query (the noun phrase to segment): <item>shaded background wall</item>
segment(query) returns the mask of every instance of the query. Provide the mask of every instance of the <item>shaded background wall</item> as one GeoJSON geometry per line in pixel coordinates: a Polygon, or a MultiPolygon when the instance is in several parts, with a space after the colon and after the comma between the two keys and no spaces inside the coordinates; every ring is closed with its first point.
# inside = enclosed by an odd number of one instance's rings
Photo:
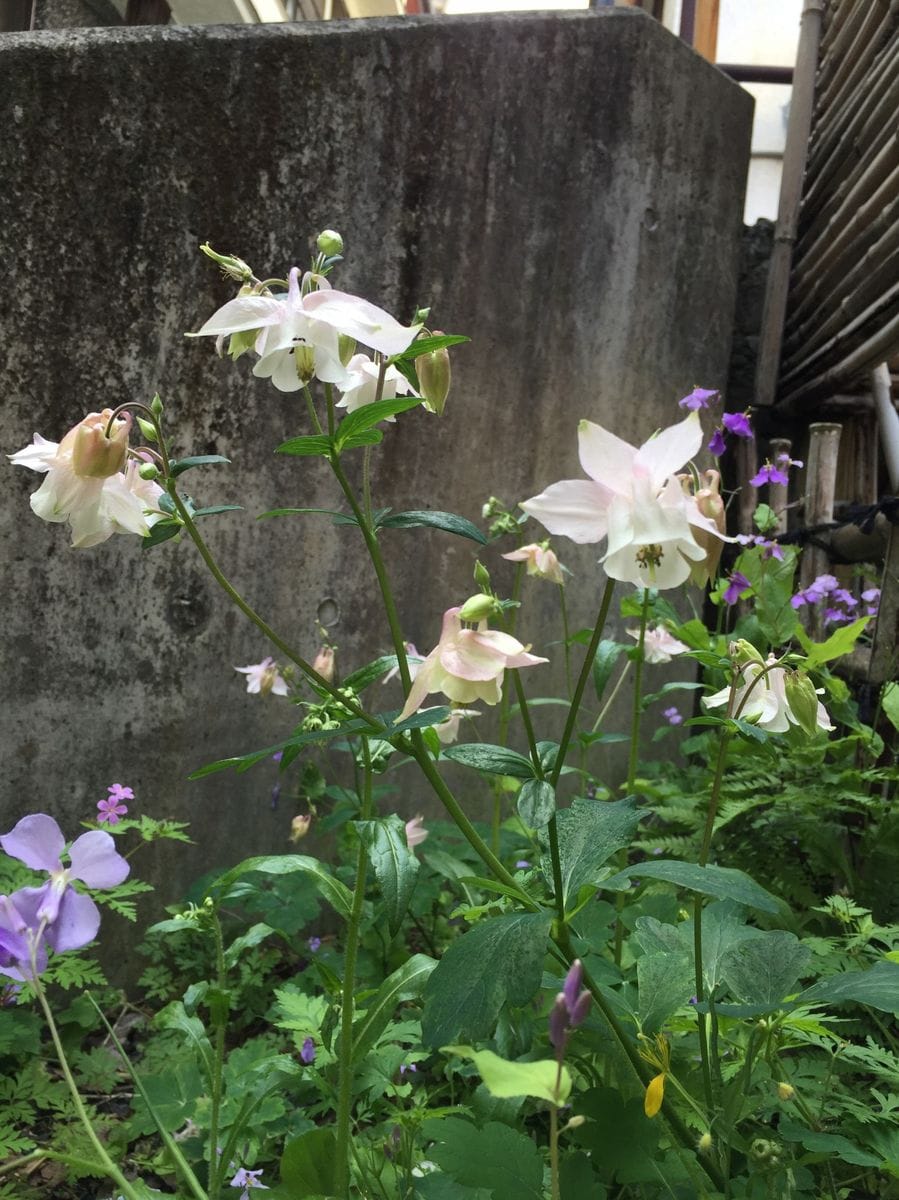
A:
{"type": "MultiPolygon", "coordinates": [[[[375,470],[376,505],[445,508],[476,519],[490,491],[513,503],[562,478],[578,476],[575,426],[586,416],[636,443],[679,416],[673,402],[694,385],[722,385],[728,358],[752,102],[743,92],[642,13],[617,10],[574,15],[359,22],[348,24],[47,32],[0,36],[0,241],[7,282],[3,290],[5,450],[18,450],[38,431],[55,441],[88,410],[163,394],[177,453],[224,453],[235,465],[185,477],[198,503],[241,503],[246,509],[207,524],[208,541],[237,585],[276,628],[312,658],[319,612],[329,615],[345,672],[390,647],[371,574],[353,531],[313,518],[256,523],[253,516],[278,504],[335,507],[337,493],[320,464],[271,456],[283,438],[309,431],[300,403],[214,356],[210,342],[183,338],[234,292],[196,248],[203,242],[240,254],[264,277],[307,262],[312,237],[327,225],[343,232],[348,255],[335,280],[408,320],[417,305],[431,303],[434,325],[474,339],[454,357],[455,385],[443,420],[418,411],[388,432],[375,470]]],[[[188,772],[204,762],[278,741],[294,720],[284,703],[249,698],[233,667],[261,659],[268,648],[216,590],[188,542],[143,553],[136,539],[119,537],[92,551],[72,552],[65,530],[34,519],[27,500],[41,480],[29,471],[0,471],[5,609],[2,828],[37,807],[58,816],[71,836],[113,779],[135,787],[137,811],[191,820],[196,848],[153,848],[140,865],[169,902],[202,870],[283,845],[293,810],[268,804],[274,769],[187,782],[188,772]]],[[[393,531],[385,541],[408,637],[425,651],[437,641],[442,611],[471,592],[472,545],[445,535],[393,531]]],[[[576,573],[570,589],[573,628],[592,621],[603,583],[595,548],[564,545],[560,556],[576,573]]],[[[559,634],[554,588],[527,587],[520,629],[538,653],[559,634]]],[[[528,673],[530,693],[551,695],[559,664],[528,673]]],[[[500,583],[512,579],[498,546],[482,556],[500,583]]],[[[397,802],[406,812],[428,807],[419,790],[397,802]]]]}

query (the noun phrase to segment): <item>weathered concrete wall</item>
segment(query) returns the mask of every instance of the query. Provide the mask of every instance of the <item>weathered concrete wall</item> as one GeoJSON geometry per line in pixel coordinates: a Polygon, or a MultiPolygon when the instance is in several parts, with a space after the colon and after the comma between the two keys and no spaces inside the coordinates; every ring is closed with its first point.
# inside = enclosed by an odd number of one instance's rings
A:
{"type": "MultiPolygon", "coordinates": [[[[435,324],[474,337],[455,357],[455,388],[443,421],[418,412],[387,433],[375,480],[377,504],[451,509],[475,518],[491,490],[513,501],[578,472],[575,431],[580,417],[599,420],[634,442],[676,417],[672,402],[695,384],[720,385],[727,367],[751,113],[748,96],[641,13],[617,9],[601,13],[252,27],[140,29],[6,35],[0,39],[0,232],[4,269],[4,450],[18,450],[36,430],[55,440],[87,410],[161,393],[176,424],[178,451],[231,455],[234,466],[187,477],[199,502],[246,506],[206,526],[211,545],[236,583],[278,629],[313,656],[319,605],[334,597],[345,671],[390,646],[371,577],[354,532],[317,518],[256,523],[253,516],[277,504],[335,507],[336,490],[317,463],[271,457],[275,444],[308,428],[302,405],[214,357],[211,344],[183,338],[232,293],[197,249],[202,240],[239,254],[267,275],[306,261],[310,237],[327,225],[343,231],[349,254],[338,281],[407,319],[418,303],[432,303],[435,324]]],[[[187,783],[188,770],[213,759],[275,742],[292,721],[282,702],[248,698],[234,667],[263,658],[267,646],[216,590],[189,543],[144,554],[134,538],[118,538],[90,552],[70,551],[65,529],[41,524],[27,506],[37,475],[3,469],[5,756],[1,828],[35,806],[55,813],[73,834],[113,779],[134,786],[140,809],[192,820],[197,848],[144,852],[144,867],[168,901],[201,870],[284,844],[291,808],[270,809],[268,769],[187,783]]],[[[436,642],[442,610],[470,592],[471,545],[445,535],[396,531],[385,540],[408,636],[425,650],[436,642]]],[[[591,621],[602,583],[594,549],[563,545],[562,558],[577,573],[571,589],[572,623],[591,621]]],[[[553,587],[529,587],[522,628],[538,652],[559,636],[553,587]]],[[[483,557],[503,577],[498,547],[483,557]]],[[[534,671],[532,695],[551,690],[534,671]]]]}

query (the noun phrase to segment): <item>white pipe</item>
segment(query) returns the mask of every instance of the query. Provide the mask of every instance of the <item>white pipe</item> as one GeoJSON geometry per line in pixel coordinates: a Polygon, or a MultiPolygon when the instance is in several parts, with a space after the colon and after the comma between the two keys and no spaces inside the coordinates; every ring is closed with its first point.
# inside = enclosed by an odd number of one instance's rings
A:
{"type": "Polygon", "coordinates": [[[895,494],[899,494],[899,416],[892,401],[890,373],[886,363],[882,363],[873,369],[871,378],[873,395],[878,418],[880,438],[885,457],[891,490],[895,494]]]}

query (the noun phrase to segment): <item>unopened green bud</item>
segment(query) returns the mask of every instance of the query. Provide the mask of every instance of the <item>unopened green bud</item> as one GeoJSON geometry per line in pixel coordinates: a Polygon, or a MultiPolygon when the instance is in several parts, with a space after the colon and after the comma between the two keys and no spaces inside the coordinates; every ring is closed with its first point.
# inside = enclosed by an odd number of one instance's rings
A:
{"type": "Polygon", "coordinates": [[[156,426],[150,421],[138,416],[137,422],[142,434],[147,441],[154,442],[158,441],[156,426]]]}
{"type": "Polygon", "coordinates": [[[200,247],[201,251],[214,261],[221,267],[223,274],[238,281],[247,281],[252,279],[253,271],[242,259],[232,255],[221,255],[216,252],[206,243],[200,247]]]}
{"type": "Polygon", "coordinates": [[[144,480],[151,481],[157,479],[160,473],[158,467],[153,463],[148,463],[143,464],[138,470],[139,477],[144,480]]]}
{"type": "Polygon", "coordinates": [[[738,666],[743,666],[749,663],[755,663],[759,665],[764,665],[764,659],[757,649],[750,643],[743,638],[729,643],[728,651],[731,658],[738,666]]]}
{"type": "Polygon", "coordinates": [[[430,307],[424,307],[416,310],[412,323],[414,325],[424,325],[430,314],[430,307]]]}
{"type": "Polygon", "coordinates": [[[801,729],[809,736],[814,736],[817,731],[818,699],[813,683],[807,676],[797,671],[786,671],[784,683],[786,699],[789,709],[801,729]]]}
{"type": "Polygon", "coordinates": [[[164,405],[158,393],[155,393],[150,405],[151,412],[158,418],[161,417],[164,411],[164,405]]]}
{"type": "Polygon", "coordinates": [[[340,234],[334,230],[326,229],[319,234],[316,241],[317,248],[324,254],[329,257],[342,254],[344,247],[344,241],[340,234]]]}
{"type": "Polygon", "coordinates": [[[460,620],[468,622],[478,622],[491,616],[496,611],[496,602],[493,596],[481,593],[469,598],[463,605],[459,614],[460,620]]]}
{"type": "Polygon", "coordinates": [[[490,574],[486,567],[478,560],[476,559],[473,574],[474,581],[482,592],[489,592],[491,588],[490,574]]]}
{"type": "Polygon", "coordinates": [[[425,408],[439,416],[443,413],[451,382],[451,370],[448,349],[444,347],[419,356],[416,360],[416,368],[425,408]]]}
{"type": "Polygon", "coordinates": [[[342,334],[338,334],[338,354],[342,365],[346,367],[356,352],[356,340],[348,335],[342,334]]]}

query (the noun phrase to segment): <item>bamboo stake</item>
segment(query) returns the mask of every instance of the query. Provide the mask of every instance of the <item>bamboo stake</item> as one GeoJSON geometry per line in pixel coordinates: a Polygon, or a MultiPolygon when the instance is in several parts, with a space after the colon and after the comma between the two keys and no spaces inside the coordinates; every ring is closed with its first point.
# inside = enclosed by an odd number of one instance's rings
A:
{"type": "Polygon", "coordinates": [[[789,414],[800,410],[805,402],[822,394],[839,390],[839,383],[845,383],[865,369],[869,369],[893,353],[899,345],[899,313],[884,326],[835,365],[809,381],[800,384],[783,396],[779,410],[789,414]]]}
{"type": "Polygon", "coordinates": [[[827,86],[833,74],[845,56],[854,39],[859,25],[864,17],[863,5],[857,3],[846,5],[849,10],[844,21],[826,55],[822,58],[819,75],[819,85],[822,89],[827,86]]]}
{"type": "Polygon", "coordinates": [[[801,20],[800,33],[784,159],[778,218],[775,230],[773,251],[768,275],[759,344],[755,387],[757,405],[772,405],[775,395],[788,288],[792,248],[795,240],[813,105],[818,46],[824,0],[806,0],[801,20]]]}
{"type": "Polygon", "coordinates": [[[878,9],[876,4],[858,6],[864,13],[864,18],[851,45],[828,83],[819,83],[818,93],[820,106],[823,111],[839,106],[843,95],[849,93],[862,76],[881,48],[883,38],[889,34],[889,22],[888,9],[878,9]]]}
{"type": "MultiPolygon", "coordinates": [[[[788,525],[788,484],[780,484],[771,482],[769,486],[769,505],[777,517],[776,533],[786,532],[788,525]]],[[[789,439],[781,438],[771,438],[770,447],[773,462],[776,464],[781,456],[790,457],[792,444],[789,439]]]]}
{"type": "MultiPolygon", "coordinates": [[[[793,367],[783,373],[780,382],[782,387],[795,386],[800,379],[814,369],[820,372],[829,360],[832,367],[841,361],[840,354],[844,360],[855,352],[863,342],[859,342],[859,337],[871,342],[879,330],[888,327],[895,315],[898,297],[896,285],[841,329],[823,346],[793,367]]],[[[881,351],[873,361],[862,362],[856,369],[869,369],[885,355],[881,351]]],[[[890,353],[891,343],[887,341],[885,353],[890,353]]]]}
{"type": "MultiPolygon", "coordinates": [[[[805,484],[804,521],[807,528],[832,522],[841,426],[835,423],[814,423],[809,428],[810,439],[805,484]]],[[[817,576],[826,573],[829,565],[827,552],[809,543],[803,549],[800,566],[801,587],[806,589],[817,576]]],[[[806,606],[805,611],[810,637],[819,638],[823,630],[823,619],[815,606],[806,606]]]]}
{"type": "Polygon", "coordinates": [[[826,6],[823,22],[821,43],[822,59],[830,54],[832,43],[844,24],[853,6],[847,3],[840,3],[840,0],[834,0],[826,6]]]}
{"type": "Polygon", "coordinates": [[[895,168],[897,161],[897,136],[891,123],[887,121],[867,146],[853,148],[855,158],[846,174],[821,182],[816,178],[811,181],[803,202],[803,219],[805,226],[800,246],[807,235],[807,229],[812,223],[827,220],[844,202],[848,194],[862,199],[868,197],[895,168]]]}

